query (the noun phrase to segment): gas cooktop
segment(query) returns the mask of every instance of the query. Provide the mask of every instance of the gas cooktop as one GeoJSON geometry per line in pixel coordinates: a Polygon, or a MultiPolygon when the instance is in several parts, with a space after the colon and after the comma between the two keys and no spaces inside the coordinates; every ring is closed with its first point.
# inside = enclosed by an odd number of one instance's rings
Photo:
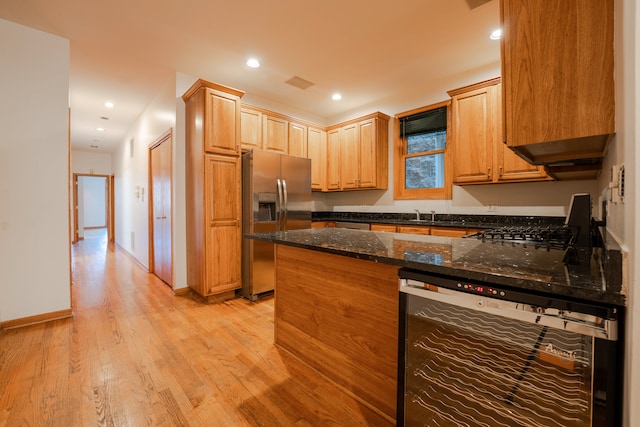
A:
{"type": "Polygon", "coordinates": [[[484,241],[507,242],[531,244],[535,247],[564,249],[572,245],[574,238],[574,234],[569,226],[563,225],[551,225],[547,226],[507,226],[493,229],[489,229],[472,234],[464,237],[471,238],[476,238],[484,241]]]}

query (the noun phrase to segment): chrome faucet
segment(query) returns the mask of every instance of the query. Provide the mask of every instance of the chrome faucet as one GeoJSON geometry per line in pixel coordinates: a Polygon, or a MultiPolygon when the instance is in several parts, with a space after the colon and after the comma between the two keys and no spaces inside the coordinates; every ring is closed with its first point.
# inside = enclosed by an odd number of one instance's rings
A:
{"type": "Polygon", "coordinates": [[[434,222],[435,220],[435,212],[436,214],[435,210],[432,210],[430,211],[431,215],[431,222],[434,222]]]}
{"type": "Polygon", "coordinates": [[[419,209],[414,209],[416,213],[416,221],[420,221],[420,213],[419,209]]]}

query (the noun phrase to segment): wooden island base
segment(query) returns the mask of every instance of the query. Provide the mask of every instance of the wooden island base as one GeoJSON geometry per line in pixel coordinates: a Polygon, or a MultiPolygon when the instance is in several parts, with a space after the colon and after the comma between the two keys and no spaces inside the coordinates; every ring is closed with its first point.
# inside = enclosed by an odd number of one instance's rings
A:
{"type": "Polygon", "coordinates": [[[389,425],[395,425],[397,385],[398,321],[398,289],[397,266],[283,245],[276,245],[275,324],[275,345],[291,353],[389,421],[389,425]]]}

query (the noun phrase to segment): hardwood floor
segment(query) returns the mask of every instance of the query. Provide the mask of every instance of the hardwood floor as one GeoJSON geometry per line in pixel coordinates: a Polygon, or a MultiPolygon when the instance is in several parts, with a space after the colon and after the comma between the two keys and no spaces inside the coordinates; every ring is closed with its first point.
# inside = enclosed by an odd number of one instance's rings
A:
{"type": "Polygon", "coordinates": [[[73,247],[73,318],[0,332],[0,426],[370,426],[386,426],[389,422],[358,402],[288,354],[273,346],[273,298],[252,303],[241,298],[218,304],[206,305],[189,296],[173,296],[168,286],[145,271],[120,249],[109,248],[103,235],[98,238],[86,238],[73,247]]]}

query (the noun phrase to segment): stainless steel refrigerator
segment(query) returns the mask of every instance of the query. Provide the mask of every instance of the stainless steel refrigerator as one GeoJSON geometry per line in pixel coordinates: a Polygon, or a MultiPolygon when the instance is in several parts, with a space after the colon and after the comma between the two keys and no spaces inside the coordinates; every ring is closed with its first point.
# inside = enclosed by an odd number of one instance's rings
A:
{"type": "MultiPolygon", "coordinates": [[[[311,159],[292,156],[261,150],[253,150],[244,154],[242,159],[243,191],[243,234],[310,228],[311,224],[311,159]]],[[[274,244],[243,238],[242,281],[242,295],[254,302],[258,297],[274,290],[274,244]]]]}

